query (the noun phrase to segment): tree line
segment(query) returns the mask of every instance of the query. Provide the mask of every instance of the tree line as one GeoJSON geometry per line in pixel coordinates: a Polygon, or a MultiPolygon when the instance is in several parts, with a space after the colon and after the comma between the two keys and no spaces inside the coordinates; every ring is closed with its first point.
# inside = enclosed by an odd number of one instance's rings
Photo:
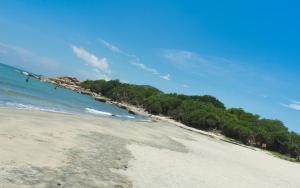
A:
{"type": "Polygon", "coordinates": [[[188,126],[198,129],[210,131],[215,130],[220,132],[228,137],[239,141],[245,144],[260,147],[265,147],[269,150],[278,152],[295,158],[300,156],[300,135],[294,132],[290,132],[280,120],[275,120],[262,118],[258,115],[247,112],[241,108],[231,108],[227,109],[223,103],[213,96],[207,95],[199,96],[197,95],[191,96],[173,93],[164,93],[156,88],[145,85],[138,85],[122,83],[118,80],[104,81],[106,80],[98,80],[94,81],[88,80],[81,83],[81,86],[86,89],[89,89],[93,92],[98,93],[115,101],[124,102],[143,108],[150,113],[156,115],[162,115],[167,116],[188,126]]]}

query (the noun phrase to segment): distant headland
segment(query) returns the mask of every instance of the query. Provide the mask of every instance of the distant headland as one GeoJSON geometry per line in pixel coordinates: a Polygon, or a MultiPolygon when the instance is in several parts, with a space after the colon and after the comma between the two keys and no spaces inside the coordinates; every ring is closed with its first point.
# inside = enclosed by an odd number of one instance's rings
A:
{"type": "Polygon", "coordinates": [[[54,78],[41,78],[42,81],[53,83],[58,87],[62,87],[67,88],[79,93],[89,95],[100,101],[116,105],[127,110],[131,113],[138,113],[154,117],[160,117],[164,116],[196,129],[208,131],[224,135],[241,143],[247,145],[265,149],[283,154],[292,160],[300,159],[300,135],[294,132],[290,132],[280,120],[275,120],[262,118],[258,115],[247,112],[240,108],[233,108],[227,109],[223,103],[214,97],[209,95],[199,96],[191,96],[173,93],[167,94],[154,87],[145,85],[138,85],[122,83],[118,80],[113,80],[109,81],[101,80],[91,81],[93,80],[81,81],[73,77],[65,76],[54,78]]]}

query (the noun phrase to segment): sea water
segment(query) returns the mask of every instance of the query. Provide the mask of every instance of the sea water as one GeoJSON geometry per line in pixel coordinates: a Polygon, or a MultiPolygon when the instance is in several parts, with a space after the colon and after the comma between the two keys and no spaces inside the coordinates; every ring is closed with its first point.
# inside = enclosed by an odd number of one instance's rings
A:
{"type": "Polygon", "coordinates": [[[92,97],[74,92],[68,89],[60,88],[55,88],[54,84],[42,82],[38,79],[30,78],[26,82],[28,72],[23,70],[8,66],[0,63],[0,106],[9,107],[22,108],[32,110],[37,110],[55,112],[77,114],[92,114],[98,116],[112,116],[122,118],[135,119],[140,120],[144,119],[142,116],[129,114],[127,110],[118,107],[114,105],[108,104],[94,100],[92,97]]]}

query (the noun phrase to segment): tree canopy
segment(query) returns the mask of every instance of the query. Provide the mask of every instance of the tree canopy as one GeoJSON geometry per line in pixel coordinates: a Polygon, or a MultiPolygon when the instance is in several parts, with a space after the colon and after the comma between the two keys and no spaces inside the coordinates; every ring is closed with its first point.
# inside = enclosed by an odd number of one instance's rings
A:
{"type": "Polygon", "coordinates": [[[168,116],[193,128],[204,130],[218,130],[226,136],[238,140],[245,144],[250,144],[259,147],[265,144],[269,150],[275,151],[295,157],[300,156],[300,135],[294,132],[289,132],[287,127],[279,120],[275,120],[262,118],[258,115],[247,112],[240,108],[234,108],[226,109],[225,105],[215,97],[208,95],[198,96],[179,95],[175,93],[167,94],[151,86],[143,85],[137,85],[121,83],[117,80],[106,81],[104,80],[98,80],[94,81],[88,80],[81,83],[82,87],[103,95],[115,101],[126,102],[143,108],[152,114],[158,115],[159,114],[168,116]]]}

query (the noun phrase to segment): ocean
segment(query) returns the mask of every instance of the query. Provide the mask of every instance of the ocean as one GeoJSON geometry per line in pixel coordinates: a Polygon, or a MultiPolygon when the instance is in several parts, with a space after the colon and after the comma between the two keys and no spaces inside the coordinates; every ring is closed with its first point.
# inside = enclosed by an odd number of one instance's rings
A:
{"type": "Polygon", "coordinates": [[[108,104],[94,100],[92,97],[74,92],[70,90],[62,88],[54,89],[55,85],[43,82],[37,79],[31,78],[26,82],[28,72],[23,70],[2,64],[0,64],[0,107],[11,107],[32,110],[37,110],[61,113],[78,114],[89,114],[97,116],[110,116],[120,118],[140,120],[144,120],[143,116],[129,114],[127,110],[118,107],[114,105],[108,104]]]}

